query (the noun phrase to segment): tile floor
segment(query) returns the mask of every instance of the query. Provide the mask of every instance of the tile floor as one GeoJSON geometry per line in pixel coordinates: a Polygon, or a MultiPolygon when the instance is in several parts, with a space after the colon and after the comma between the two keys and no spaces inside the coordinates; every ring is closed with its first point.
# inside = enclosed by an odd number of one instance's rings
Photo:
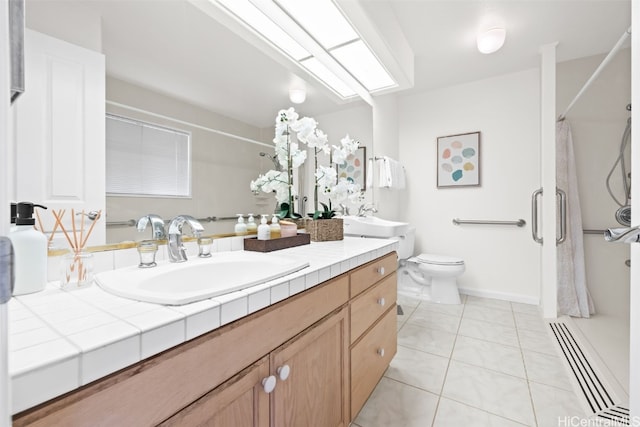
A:
{"type": "Polygon", "coordinates": [[[457,306],[435,304],[404,297],[398,298],[405,314],[398,317],[398,351],[389,368],[354,422],[352,427],[373,427],[518,426],[547,427],[569,425],[564,417],[587,417],[583,403],[576,395],[564,365],[558,354],[537,307],[504,301],[465,296],[462,304],[457,306]]]}

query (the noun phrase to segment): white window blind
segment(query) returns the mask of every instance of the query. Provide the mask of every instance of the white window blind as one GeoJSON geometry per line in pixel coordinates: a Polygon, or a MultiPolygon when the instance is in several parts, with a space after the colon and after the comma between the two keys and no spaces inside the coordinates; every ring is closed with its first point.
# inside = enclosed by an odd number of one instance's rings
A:
{"type": "Polygon", "coordinates": [[[129,195],[179,197],[191,197],[191,133],[163,127],[128,118],[107,114],[106,119],[106,192],[112,195],[129,195]]]}

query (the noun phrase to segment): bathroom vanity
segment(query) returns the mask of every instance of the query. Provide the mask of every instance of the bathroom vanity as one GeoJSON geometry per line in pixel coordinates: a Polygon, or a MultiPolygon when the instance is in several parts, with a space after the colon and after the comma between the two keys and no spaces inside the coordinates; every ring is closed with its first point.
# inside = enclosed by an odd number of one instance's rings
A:
{"type": "Polygon", "coordinates": [[[160,425],[265,426],[347,426],[356,416],[380,379],[396,352],[396,272],[397,258],[393,245],[370,243],[382,248],[339,262],[342,266],[359,264],[305,290],[213,330],[37,406],[14,415],[14,426],[160,425]]]}

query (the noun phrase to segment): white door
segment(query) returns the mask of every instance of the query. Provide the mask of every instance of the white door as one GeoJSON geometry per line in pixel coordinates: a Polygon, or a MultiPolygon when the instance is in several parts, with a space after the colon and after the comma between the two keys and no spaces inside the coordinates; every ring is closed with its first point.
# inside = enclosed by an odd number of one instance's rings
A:
{"type": "MultiPolygon", "coordinates": [[[[28,88],[22,96],[17,106],[15,138],[16,142],[15,191],[14,198],[18,201],[29,201],[45,205],[51,210],[65,208],[67,212],[63,222],[67,230],[71,230],[71,208],[77,211],[105,210],[105,68],[104,55],[30,30],[25,30],[25,79],[28,88]]],[[[92,231],[88,245],[105,244],[105,214],[92,231]]],[[[45,230],[50,231],[55,223],[53,215],[48,211],[41,215],[45,230]]]]}

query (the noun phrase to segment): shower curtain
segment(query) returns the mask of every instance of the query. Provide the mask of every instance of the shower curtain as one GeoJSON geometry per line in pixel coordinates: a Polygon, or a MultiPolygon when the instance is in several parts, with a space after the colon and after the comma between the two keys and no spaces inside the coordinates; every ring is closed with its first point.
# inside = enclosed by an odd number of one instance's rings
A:
{"type": "Polygon", "coordinates": [[[589,294],[586,282],[582,224],[577,182],[577,177],[571,131],[570,126],[566,119],[556,123],[556,180],[558,188],[564,190],[567,196],[567,215],[566,240],[557,246],[557,282],[558,314],[579,317],[588,317],[595,312],[592,300],[589,294]]]}

